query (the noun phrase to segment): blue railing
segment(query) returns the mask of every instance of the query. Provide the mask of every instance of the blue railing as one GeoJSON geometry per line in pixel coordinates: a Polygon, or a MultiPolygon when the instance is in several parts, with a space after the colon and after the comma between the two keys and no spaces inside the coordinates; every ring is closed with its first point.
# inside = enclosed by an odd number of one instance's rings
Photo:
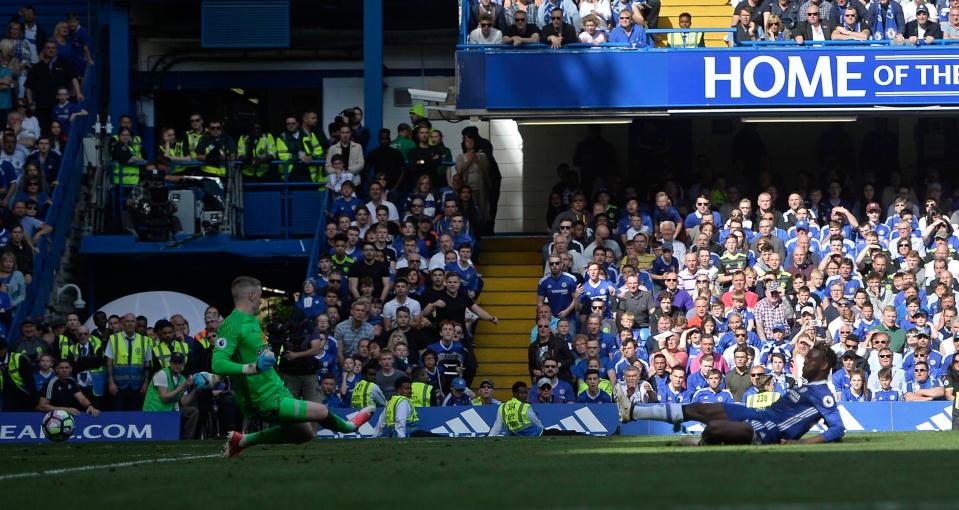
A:
{"type": "MultiPolygon", "coordinates": [[[[92,114],[78,117],[71,125],[68,142],[64,150],[57,178],[58,184],[53,193],[52,202],[44,222],[53,227],[53,232],[39,243],[40,252],[34,256],[33,279],[27,290],[26,298],[18,307],[14,316],[9,333],[11,339],[16,340],[19,336],[19,325],[25,318],[42,315],[51,293],[62,255],[71,233],[76,201],[81,188],[81,184],[85,171],[82,152],[84,136],[89,132],[96,116],[92,114]]],[[[100,92],[97,69],[94,65],[87,65],[83,82],[83,93],[86,99],[83,105],[87,111],[94,113],[99,111],[100,92]]]]}

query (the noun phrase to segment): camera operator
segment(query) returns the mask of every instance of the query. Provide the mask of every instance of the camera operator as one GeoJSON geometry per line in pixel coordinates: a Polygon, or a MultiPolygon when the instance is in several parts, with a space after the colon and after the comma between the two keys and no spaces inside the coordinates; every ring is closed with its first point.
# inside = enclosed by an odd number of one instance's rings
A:
{"type": "Polygon", "coordinates": [[[125,229],[135,232],[140,241],[167,241],[173,239],[175,233],[181,230],[179,219],[175,217],[176,207],[169,199],[169,192],[166,187],[167,176],[153,163],[145,163],[137,178],[138,184],[131,190],[131,194],[126,203],[127,207],[123,215],[123,225],[125,229]]]}
{"type": "Polygon", "coordinates": [[[285,323],[275,321],[268,324],[267,329],[272,349],[280,358],[278,368],[285,384],[295,398],[320,403],[322,399],[317,376],[320,364],[317,356],[321,354],[323,341],[319,338],[311,340],[308,329],[312,326],[301,309],[293,309],[285,323]]]}
{"type": "Polygon", "coordinates": [[[219,120],[212,120],[208,125],[208,132],[199,140],[197,147],[197,159],[206,163],[201,169],[201,175],[225,178],[227,174],[227,167],[231,162],[236,160],[237,150],[236,144],[232,137],[223,131],[223,122],[219,120]]]}
{"type": "Polygon", "coordinates": [[[127,127],[121,127],[119,131],[116,139],[111,148],[111,158],[114,162],[114,167],[113,184],[121,184],[125,186],[134,186],[138,184],[140,175],[140,170],[139,166],[145,163],[140,146],[134,143],[132,131],[127,127]]]}

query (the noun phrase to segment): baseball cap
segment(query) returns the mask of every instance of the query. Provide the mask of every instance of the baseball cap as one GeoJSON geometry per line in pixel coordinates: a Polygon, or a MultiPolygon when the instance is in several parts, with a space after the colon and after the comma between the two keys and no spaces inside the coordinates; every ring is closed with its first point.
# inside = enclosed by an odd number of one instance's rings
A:
{"type": "Polygon", "coordinates": [[[781,324],[777,324],[772,327],[772,331],[784,331],[786,330],[785,325],[781,324]]]}
{"type": "Polygon", "coordinates": [[[58,327],[62,327],[66,325],[65,320],[62,318],[58,317],[53,319],[52,319],[49,324],[51,328],[58,327]]]}
{"type": "Polygon", "coordinates": [[[666,250],[673,252],[673,247],[672,242],[663,242],[661,246],[661,249],[665,251],[666,250]]]}
{"type": "Polygon", "coordinates": [[[869,212],[876,211],[881,212],[881,207],[879,203],[875,202],[870,202],[866,207],[866,211],[869,212]]]}
{"type": "Polygon", "coordinates": [[[855,359],[859,357],[857,353],[852,350],[848,350],[843,353],[842,358],[844,359],[848,358],[855,359]]]}
{"type": "Polygon", "coordinates": [[[183,354],[179,352],[175,352],[173,353],[172,353],[169,359],[170,364],[171,363],[183,363],[185,362],[185,358],[183,354]]]}
{"type": "Polygon", "coordinates": [[[781,284],[777,281],[775,281],[770,283],[767,287],[768,291],[771,292],[780,292],[783,290],[781,284]]]}
{"type": "Polygon", "coordinates": [[[927,14],[928,15],[929,13],[928,8],[923,5],[923,6],[918,7],[916,11],[917,14],[921,12],[923,12],[927,14]]]}
{"type": "Polygon", "coordinates": [[[466,389],[466,383],[464,379],[460,377],[457,377],[452,380],[451,384],[451,388],[457,390],[461,391],[466,389]]]}
{"type": "Polygon", "coordinates": [[[541,377],[537,382],[537,388],[541,388],[545,386],[549,386],[552,387],[552,384],[550,379],[545,377],[541,377]]]}
{"type": "Polygon", "coordinates": [[[811,306],[806,306],[801,309],[801,315],[815,315],[815,309],[811,306]]]}
{"type": "Polygon", "coordinates": [[[480,387],[487,385],[492,388],[495,388],[495,386],[491,379],[485,379],[480,383],[480,387]]]}
{"type": "Polygon", "coordinates": [[[809,227],[808,222],[804,221],[800,221],[795,224],[795,229],[798,230],[802,229],[808,232],[809,231],[809,227]]]}
{"type": "Polygon", "coordinates": [[[913,316],[913,317],[922,316],[928,318],[929,315],[927,311],[923,309],[919,309],[913,316]]]}

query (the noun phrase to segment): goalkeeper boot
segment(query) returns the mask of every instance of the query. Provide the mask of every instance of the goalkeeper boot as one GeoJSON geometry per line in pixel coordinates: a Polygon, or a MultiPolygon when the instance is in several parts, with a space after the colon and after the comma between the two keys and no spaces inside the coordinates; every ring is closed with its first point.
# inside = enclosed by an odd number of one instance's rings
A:
{"type": "Polygon", "coordinates": [[[615,386],[616,402],[621,422],[626,423],[632,421],[633,419],[631,415],[632,403],[625,390],[618,385],[615,386]]]}
{"type": "Polygon", "coordinates": [[[226,458],[232,458],[238,456],[242,450],[240,443],[244,437],[243,433],[236,431],[230,431],[227,436],[227,440],[224,448],[223,455],[226,458]]]}
{"type": "Polygon", "coordinates": [[[368,422],[372,417],[375,410],[375,406],[367,406],[354,415],[349,421],[355,426],[357,430],[364,424],[368,422]]]}

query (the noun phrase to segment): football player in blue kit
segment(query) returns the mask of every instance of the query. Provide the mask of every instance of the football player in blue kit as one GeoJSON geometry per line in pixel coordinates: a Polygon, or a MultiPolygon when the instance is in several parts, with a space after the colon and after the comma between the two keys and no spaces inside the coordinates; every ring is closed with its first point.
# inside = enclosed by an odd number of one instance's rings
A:
{"type": "Polygon", "coordinates": [[[803,365],[803,377],[808,383],[791,390],[769,408],[757,410],[733,403],[665,404],[637,405],[623,399],[617,399],[621,417],[624,422],[635,420],[655,420],[673,423],[678,428],[683,421],[699,421],[706,425],[700,440],[701,444],[763,444],[816,443],[837,441],[843,437],[845,430],[833,395],[827,385],[830,369],[836,365],[837,355],[824,343],[819,343],[809,351],[803,365]],[[828,428],[823,434],[802,438],[821,418],[825,420],[828,428]]]}

